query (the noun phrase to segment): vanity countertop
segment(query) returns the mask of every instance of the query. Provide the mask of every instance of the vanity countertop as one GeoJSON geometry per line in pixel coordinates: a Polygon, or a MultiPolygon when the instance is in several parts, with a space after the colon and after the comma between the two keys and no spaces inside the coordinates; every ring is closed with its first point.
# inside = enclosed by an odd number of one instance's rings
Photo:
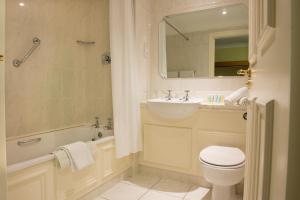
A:
{"type": "MultiPolygon", "coordinates": [[[[199,109],[214,109],[231,110],[245,110],[245,112],[247,108],[245,106],[237,105],[233,105],[217,104],[209,104],[201,103],[203,104],[199,104],[199,109]]],[[[147,105],[147,100],[140,102],[141,107],[146,107],[147,105]]]]}

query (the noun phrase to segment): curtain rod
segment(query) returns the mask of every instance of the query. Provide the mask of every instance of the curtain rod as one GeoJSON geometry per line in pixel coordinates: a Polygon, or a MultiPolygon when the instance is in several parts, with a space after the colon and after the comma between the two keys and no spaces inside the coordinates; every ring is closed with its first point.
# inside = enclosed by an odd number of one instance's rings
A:
{"type": "Polygon", "coordinates": [[[172,28],[180,35],[186,40],[188,41],[189,39],[189,37],[188,37],[184,34],[176,27],[173,25],[168,21],[167,20],[165,17],[163,20],[167,23],[165,24],[167,24],[172,28]]]}

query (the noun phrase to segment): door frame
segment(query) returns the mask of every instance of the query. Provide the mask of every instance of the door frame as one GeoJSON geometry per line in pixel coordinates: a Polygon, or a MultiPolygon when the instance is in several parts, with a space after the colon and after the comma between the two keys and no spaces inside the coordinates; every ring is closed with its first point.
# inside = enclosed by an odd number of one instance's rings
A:
{"type": "Polygon", "coordinates": [[[260,101],[256,98],[252,98],[254,99],[249,100],[249,104],[247,110],[248,116],[246,138],[246,159],[245,173],[244,196],[243,200],[270,200],[270,192],[272,161],[273,128],[274,108],[274,100],[266,101],[267,102],[260,101]]]}
{"type": "MultiPolygon", "coordinates": [[[[5,65],[4,61],[4,57],[2,62],[0,57],[0,199],[2,200],[6,200],[7,198],[7,193],[6,172],[6,144],[5,123],[5,65]]],[[[5,0],[0,0],[0,55],[4,55],[5,49],[5,0]]]]}

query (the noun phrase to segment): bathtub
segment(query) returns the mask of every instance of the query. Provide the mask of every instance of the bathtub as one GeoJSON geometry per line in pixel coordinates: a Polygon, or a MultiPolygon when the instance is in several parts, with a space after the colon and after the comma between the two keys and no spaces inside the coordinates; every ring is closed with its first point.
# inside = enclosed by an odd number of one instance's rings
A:
{"type": "MultiPolygon", "coordinates": [[[[7,163],[8,164],[7,171],[9,173],[15,172],[22,169],[27,168],[40,163],[48,161],[55,158],[52,153],[57,147],[68,144],[78,141],[90,141],[94,138],[97,138],[98,132],[96,129],[89,124],[57,130],[56,130],[31,136],[7,139],[7,163]]],[[[95,141],[93,141],[97,144],[108,141],[114,139],[113,132],[114,131],[108,130],[98,129],[102,132],[103,136],[95,141]]]]}
{"type": "Polygon", "coordinates": [[[9,163],[7,169],[8,200],[23,199],[26,195],[26,199],[35,200],[41,200],[41,196],[45,200],[69,200],[80,199],[94,190],[100,189],[103,185],[108,184],[116,178],[120,178],[127,174],[132,165],[132,156],[117,158],[115,154],[115,145],[114,138],[112,131],[104,130],[100,130],[104,136],[92,142],[96,144],[97,150],[94,155],[94,163],[91,165],[79,171],[74,171],[70,168],[60,169],[55,160],[52,152],[59,146],[78,141],[89,141],[96,136],[98,132],[89,125],[84,125],[76,127],[52,131],[45,133],[27,137],[11,139],[7,139],[7,155],[9,163]]]}

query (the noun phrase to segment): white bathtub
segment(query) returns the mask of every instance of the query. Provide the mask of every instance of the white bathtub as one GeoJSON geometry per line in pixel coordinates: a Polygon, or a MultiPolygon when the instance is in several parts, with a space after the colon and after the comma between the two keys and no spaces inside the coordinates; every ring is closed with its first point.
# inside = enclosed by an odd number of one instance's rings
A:
{"type": "MultiPolygon", "coordinates": [[[[7,140],[7,152],[8,174],[34,165],[43,162],[53,159],[54,157],[51,153],[59,146],[64,145],[78,141],[91,141],[91,139],[97,137],[98,131],[90,125],[83,125],[81,126],[52,131],[32,136],[25,137],[7,140]]],[[[103,137],[95,141],[96,144],[100,143],[115,139],[114,138],[113,133],[114,132],[105,130],[99,130],[103,133],[103,137]]]]}

